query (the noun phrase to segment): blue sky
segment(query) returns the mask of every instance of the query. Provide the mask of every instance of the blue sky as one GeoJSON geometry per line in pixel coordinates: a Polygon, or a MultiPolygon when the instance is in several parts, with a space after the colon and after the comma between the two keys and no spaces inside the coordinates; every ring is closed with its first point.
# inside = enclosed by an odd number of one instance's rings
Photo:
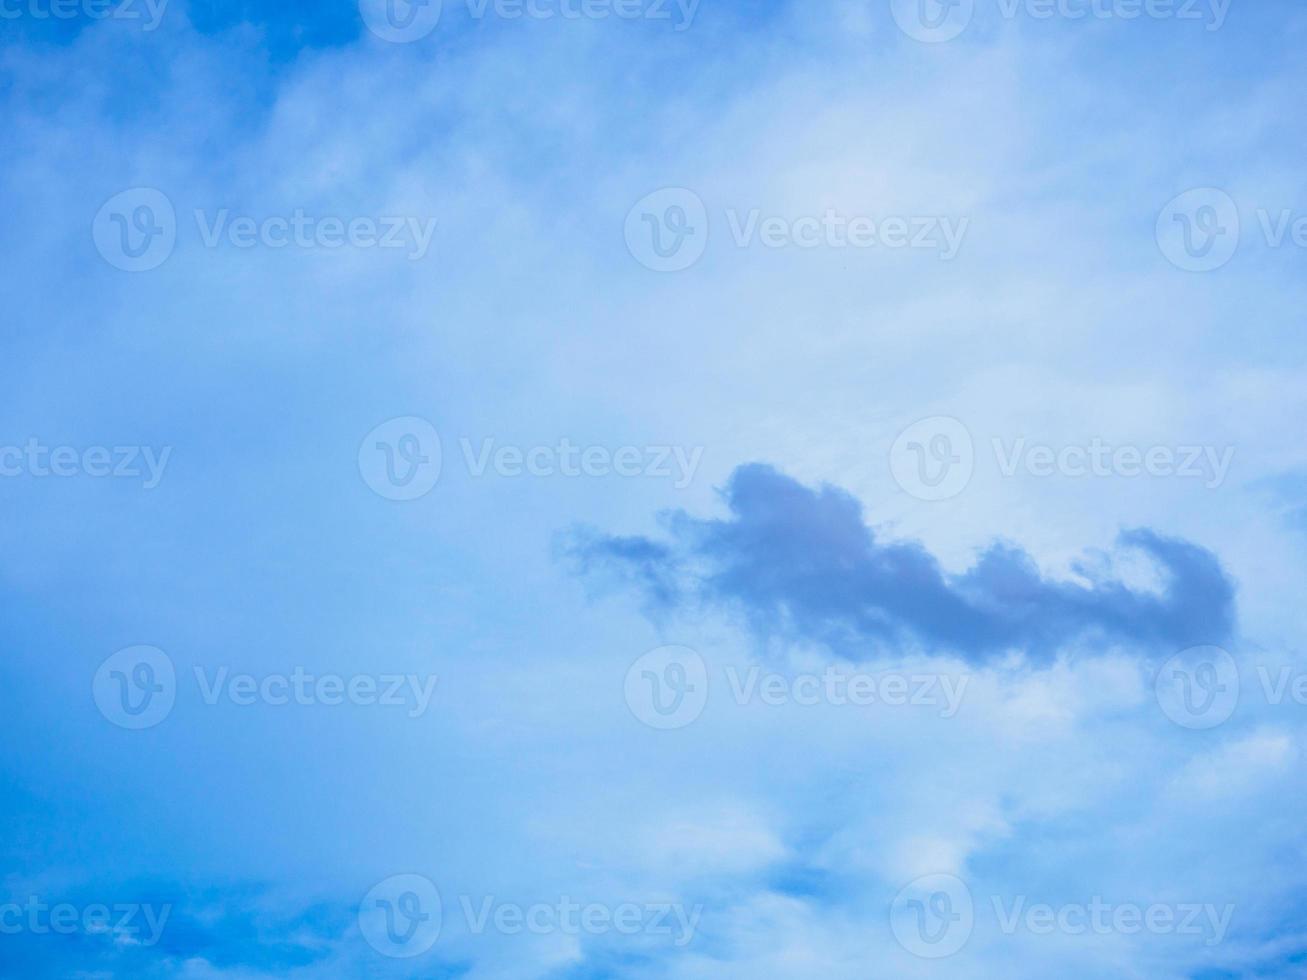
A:
{"type": "Polygon", "coordinates": [[[1304,12],[1288,0],[909,3],[869,0],[625,4],[632,17],[570,16],[580,0],[539,0],[534,17],[467,0],[390,11],[427,33],[387,41],[384,4],[112,3],[7,0],[0,23],[0,169],[4,384],[0,389],[0,710],[9,723],[0,766],[0,976],[112,978],[668,978],[1293,977],[1302,971],[1304,663],[1304,390],[1304,12]],[[1127,917],[1080,929],[1096,900],[1127,917]]]}

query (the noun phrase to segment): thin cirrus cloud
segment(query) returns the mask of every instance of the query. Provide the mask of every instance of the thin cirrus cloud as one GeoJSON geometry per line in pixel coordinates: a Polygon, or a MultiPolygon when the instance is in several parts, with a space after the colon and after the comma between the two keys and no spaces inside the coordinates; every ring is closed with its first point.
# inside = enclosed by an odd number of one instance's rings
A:
{"type": "Polygon", "coordinates": [[[1103,641],[1159,652],[1227,640],[1235,625],[1234,586],[1214,554],[1199,545],[1141,528],[1121,532],[1117,546],[1149,558],[1161,576],[1161,591],[1133,587],[1080,562],[1074,570],[1083,581],[1057,580],[1046,576],[1022,548],[998,541],[988,546],[966,572],[951,575],[921,543],[885,541],[865,522],[861,502],[837,487],[809,488],[767,465],[756,463],[736,468],[723,492],[729,518],[701,519],[679,510],[668,515],[666,541],[577,529],[565,547],[579,574],[590,580],[616,579],[640,591],[652,612],[665,613],[700,606],[740,612],[757,633],[790,635],[827,645],[838,652],[872,654],[905,643],[982,662],[1016,650],[1044,663],[1074,641],[1103,641]]]}

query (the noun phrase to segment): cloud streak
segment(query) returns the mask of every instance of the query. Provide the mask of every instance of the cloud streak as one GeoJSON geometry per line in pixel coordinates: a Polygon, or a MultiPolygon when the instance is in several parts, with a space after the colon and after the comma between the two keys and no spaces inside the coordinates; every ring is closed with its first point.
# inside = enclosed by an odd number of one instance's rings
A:
{"type": "Polygon", "coordinates": [[[730,514],[727,519],[701,519],[679,510],[667,517],[668,541],[615,536],[584,529],[576,532],[567,549],[579,574],[590,579],[616,578],[642,592],[651,611],[666,613],[702,605],[742,613],[757,634],[789,635],[827,645],[838,652],[879,652],[908,644],[981,662],[1017,651],[1044,663],[1073,641],[1124,643],[1160,651],[1227,640],[1235,625],[1234,586],[1215,555],[1200,546],[1142,528],[1122,532],[1117,546],[1146,556],[1161,574],[1161,591],[1132,587],[1081,561],[1073,568],[1080,581],[1049,579],[1025,550],[999,541],[987,547],[967,571],[951,575],[920,542],[883,540],[864,520],[862,505],[848,493],[831,485],[811,489],[762,463],[737,468],[722,493],[730,514]]]}

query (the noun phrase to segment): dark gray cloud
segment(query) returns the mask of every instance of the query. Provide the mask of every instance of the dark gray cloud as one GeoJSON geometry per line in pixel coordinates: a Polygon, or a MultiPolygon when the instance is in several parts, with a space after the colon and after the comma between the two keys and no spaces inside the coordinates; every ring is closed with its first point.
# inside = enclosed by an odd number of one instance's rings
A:
{"type": "Polygon", "coordinates": [[[883,651],[908,642],[980,661],[1015,649],[1044,660],[1073,640],[1116,642],[1163,651],[1227,640],[1234,629],[1234,587],[1215,555],[1200,546],[1141,528],[1121,533],[1117,546],[1147,554],[1162,574],[1163,588],[1158,592],[1130,588],[1086,563],[1075,569],[1082,582],[1047,579],[1024,549],[999,542],[988,547],[966,573],[950,575],[920,542],[883,542],[866,523],[858,500],[831,485],[812,490],[764,464],[738,467],[723,492],[731,516],[722,520],[702,520],[679,510],[667,516],[667,541],[578,531],[567,549],[583,577],[616,579],[638,588],[654,611],[667,612],[698,606],[723,607],[743,614],[762,635],[792,635],[821,642],[842,653],[883,651]]]}

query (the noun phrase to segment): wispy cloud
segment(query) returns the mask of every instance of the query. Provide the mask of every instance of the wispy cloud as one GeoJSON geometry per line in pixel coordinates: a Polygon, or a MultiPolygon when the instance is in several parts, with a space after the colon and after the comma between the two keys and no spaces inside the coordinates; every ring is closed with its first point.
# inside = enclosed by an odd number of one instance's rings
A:
{"type": "Polygon", "coordinates": [[[1215,555],[1200,546],[1141,528],[1121,533],[1117,547],[1142,552],[1162,574],[1161,592],[1144,591],[1107,576],[1099,564],[1081,563],[1074,569],[1080,581],[1047,577],[1027,552],[1014,544],[992,543],[964,573],[952,574],[919,542],[886,540],[866,523],[862,506],[851,494],[832,486],[809,488],[762,463],[737,468],[722,492],[730,517],[704,520],[681,510],[668,515],[665,541],[579,530],[567,548],[582,575],[618,574],[640,591],[655,610],[667,611],[698,603],[740,611],[756,631],[790,633],[827,644],[839,652],[882,652],[904,643],[980,661],[1016,651],[1044,661],[1073,640],[1097,640],[1171,651],[1200,643],[1219,643],[1229,638],[1235,623],[1234,586],[1215,555]]]}

